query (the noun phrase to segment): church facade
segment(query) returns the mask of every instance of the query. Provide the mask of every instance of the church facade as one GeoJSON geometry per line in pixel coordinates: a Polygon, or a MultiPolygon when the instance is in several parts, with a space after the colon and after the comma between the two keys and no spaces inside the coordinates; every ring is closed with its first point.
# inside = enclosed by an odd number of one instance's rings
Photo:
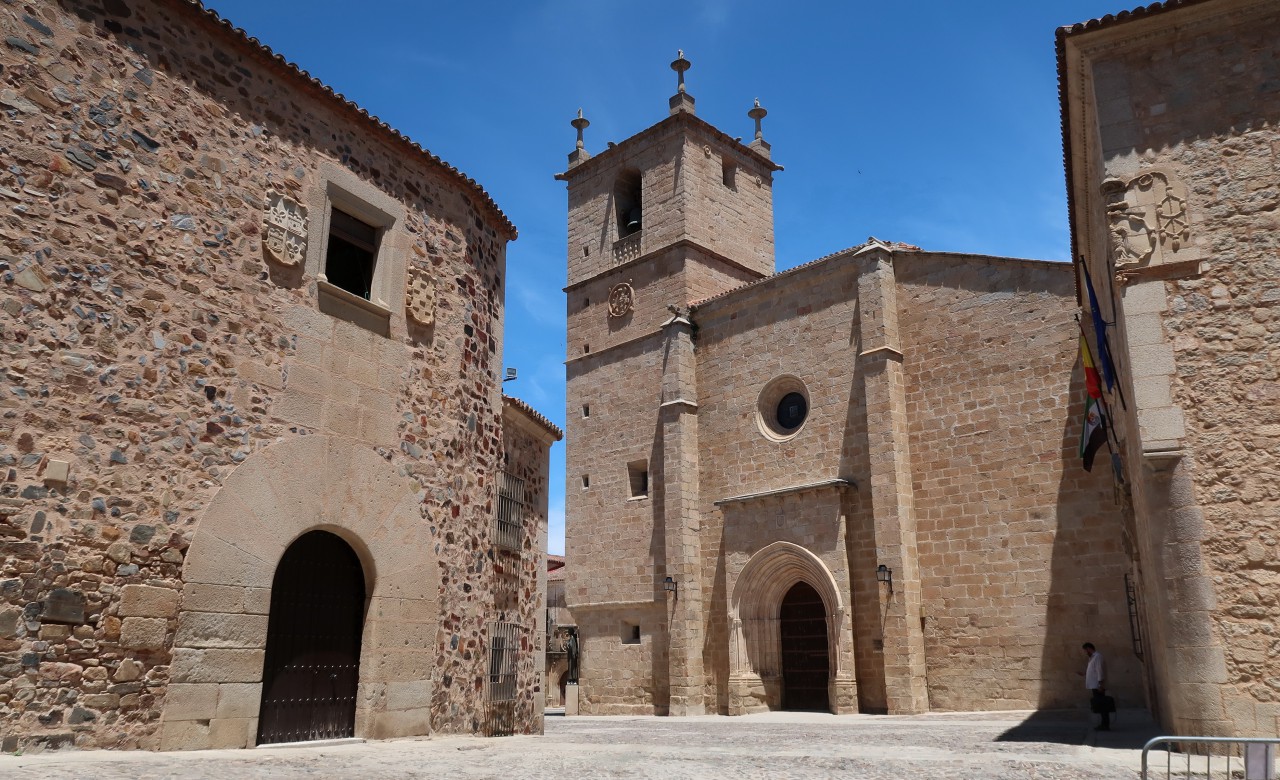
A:
{"type": "Polygon", "coordinates": [[[582,141],[587,119],[574,120],[580,139],[561,178],[568,184],[567,378],[566,599],[582,644],[577,708],[583,713],[742,714],[771,708],[886,713],[1075,706],[1082,700],[1080,642],[1117,643],[1108,656],[1120,699],[1142,700],[1142,671],[1132,651],[1121,516],[1108,467],[1085,472],[1076,453],[1084,401],[1073,270],[1068,264],[930,251],[875,239],[778,274],[774,267],[772,181],[782,171],[762,133],[763,107],[752,107],[756,138],[745,145],[699,117],[683,79],[690,63],[682,56],[672,64],[681,79],[666,119],[593,157],[582,141]]]}
{"type": "Polygon", "coordinates": [[[541,415],[501,391],[506,249],[516,229],[478,184],[190,0],[33,1],[4,16],[1,144],[8,160],[0,184],[0,304],[0,735],[4,752],[69,746],[165,749],[228,748],[339,737],[541,733],[548,449],[561,432],[541,415]]]}

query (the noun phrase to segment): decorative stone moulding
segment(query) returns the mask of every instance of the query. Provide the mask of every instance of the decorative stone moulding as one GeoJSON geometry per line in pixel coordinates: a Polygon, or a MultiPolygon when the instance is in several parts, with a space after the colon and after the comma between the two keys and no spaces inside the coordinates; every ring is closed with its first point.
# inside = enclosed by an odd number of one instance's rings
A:
{"type": "Polygon", "coordinates": [[[436,287],[435,279],[427,269],[415,267],[409,267],[406,300],[406,315],[408,319],[422,326],[432,326],[435,321],[435,309],[436,287]]]}
{"type": "Polygon", "coordinates": [[[634,308],[635,294],[630,283],[620,283],[611,288],[608,301],[609,317],[622,317],[632,312],[634,308]]]}
{"type": "Polygon", "coordinates": [[[792,375],[781,375],[768,382],[758,397],[756,407],[756,419],[760,432],[768,439],[779,442],[788,440],[799,434],[808,418],[810,400],[808,388],[799,377],[792,375]]]}
{"type": "Polygon", "coordinates": [[[304,261],[306,255],[308,223],[307,208],[282,193],[268,192],[266,206],[263,219],[263,246],[266,259],[281,265],[293,267],[298,266],[304,261]]]}
{"type": "Polygon", "coordinates": [[[1186,186],[1173,174],[1159,169],[1151,169],[1128,179],[1110,177],[1103,182],[1101,189],[1104,198],[1109,230],[1109,249],[1117,281],[1123,284],[1138,277],[1173,278],[1196,275],[1202,271],[1200,259],[1189,249],[1190,229],[1186,186]]]}

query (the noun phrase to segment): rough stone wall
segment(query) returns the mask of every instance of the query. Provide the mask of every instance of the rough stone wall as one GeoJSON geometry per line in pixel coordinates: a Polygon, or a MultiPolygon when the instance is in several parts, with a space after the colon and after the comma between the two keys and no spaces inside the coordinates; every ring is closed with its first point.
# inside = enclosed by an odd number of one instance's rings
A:
{"type": "MultiPolygon", "coordinates": [[[[1277,216],[1280,143],[1280,80],[1276,74],[1280,20],[1272,3],[1222,0],[1068,39],[1076,238],[1101,295],[1104,315],[1118,320],[1112,336],[1122,386],[1134,407],[1117,421],[1133,495],[1134,521],[1152,639],[1152,682],[1166,726],[1182,733],[1274,736],[1280,717],[1273,630],[1280,608],[1272,595],[1280,565],[1274,528],[1280,497],[1280,395],[1277,386],[1277,345],[1280,341],[1280,220],[1277,216]],[[1120,255],[1100,191],[1108,178],[1124,183],[1155,170],[1184,186],[1187,228],[1178,245],[1161,238],[1154,255],[1119,284],[1113,278],[1120,255]]],[[[1121,235],[1133,237],[1131,226],[1120,226],[1121,235]]]]}
{"type": "Polygon", "coordinates": [[[514,722],[518,733],[541,733],[544,706],[545,642],[547,596],[545,543],[549,497],[549,449],[554,438],[542,425],[508,403],[504,407],[503,430],[503,462],[505,471],[523,481],[525,510],[522,515],[522,546],[519,552],[494,549],[493,566],[494,620],[515,623],[526,628],[521,634],[517,665],[517,698],[514,722]]]}
{"type": "Polygon", "coordinates": [[[0,103],[8,116],[0,135],[9,163],[0,180],[8,207],[0,221],[4,390],[0,403],[0,722],[7,739],[89,746],[152,747],[168,681],[185,552],[203,511],[237,464],[269,444],[323,430],[347,434],[420,484],[427,496],[421,512],[441,564],[439,641],[430,729],[468,733],[478,729],[477,694],[484,682],[483,632],[492,597],[486,579],[462,575],[486,570],[500,449],[500,346],[505,230],[455,179],[410,154],[359,118],[178,3],[136,2],[34,2],[4,15],[0,103]],[[313,271],[293,276],[263,262],[262,211],[268,190],[303,198],[322,183],[325,166],[342,168],[403,206],[405,220],[383,239],[400,264],[425,267],[437,278],[435,329],[415,332],[405,320],[402,297],[390,301],[390,340],[337,320],[323,337],[308,330],[317,296],[313,271]],[[60,588],[84,594],[84,620],[68,625],[45,620],[60,588]],[[354,400],[376,412],[369,425],[342,419],[354,400]],[[66,483],[50,479],[54,460],[72,464],[66,483]]]}
{"type": "Polygon", "coordinates": [[[1084,472],[1076,453],[1085,392],[1078,362],[1078,331],[1072,317],[1074,299],[1070,265],[922,253],[904,257],[896,263],[910,427],[913,482],[931,708],[951,710],[1017,709],[1079,706],[1087,697],[1076,674],[1082,666],[1081,642],[1093,641],[1107,658],[1109,686],[1123,702],[1142,702],[1141,670],[1131,649],[1123,576],[1128,567],[1106,453],[1100,455],[1092,472],[1084,472]]]}

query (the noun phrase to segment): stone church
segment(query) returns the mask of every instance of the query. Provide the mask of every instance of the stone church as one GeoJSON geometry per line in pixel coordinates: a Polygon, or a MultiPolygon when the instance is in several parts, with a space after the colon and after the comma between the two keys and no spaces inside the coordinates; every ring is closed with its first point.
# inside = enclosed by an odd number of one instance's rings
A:
{"type": "Polygon", "coordinates": [[[927,251],[875,239],[781,273],[774,272],[770,183],[781,170],[762,134],[763,107],[754,106],[755,139],[745,145],[697,117],[677,59],[678,90],[663,121],[593,157],[580,139],[569,160],[568,343],[567,605],[582,637],[581,712],[736,713],[782,708],[893,713],[1082,706],[1080,643],[1093,640],[1107,655],[1109,692],[1130,706],[1148,705],[1167,733],[1274,737],[1280,729],[1280,681],[1275,625],[1280,619],[1280,380],[1280,8],[1269,0],[1170,0],[1058,30],[1057,47],[1073,265],[927,251]],[[1083,470],[1078,448],[1085,395],[1076,314],[1097,364],[1107,443],[1092,471],[1083,470]]]}
{"type": "Polygon", "coordinates": [[[30,0],[0,15],[0,103],[5,170],[0,176],[0,630],[0,734],[5,752],[53,747],[224,748],[328,738],[541,732],[548,448],[562,434],[544,416],[501,391],[506,245],[517,231],[480,185],[191,0],[30,0]]]}
{"type": "Polygon", "coordinates": [[[1133,702],[1142,698],[1141,668],[1132,653],[1121,514],[1108,468],[1083,471],[1075,452],[1084,399],[1073,270],[1069,264],[932,251],[876,238],[780,273],[775,272],[771,183],[782,171],[763,133],[764,107],[751,107],[755,138],[746,144],[697,116],[683,55],[673,63],[679,83],[665,119],[593,156],[583,141],[587,118],[575,119],[580,141],[561,177],[568,185],[567,604],[581,637],[580,713],[740,714],[776,708],[875,713],[1075,706],[1081,699],[1081,642],[1108,644],[1117,697],[1133,702]]]}

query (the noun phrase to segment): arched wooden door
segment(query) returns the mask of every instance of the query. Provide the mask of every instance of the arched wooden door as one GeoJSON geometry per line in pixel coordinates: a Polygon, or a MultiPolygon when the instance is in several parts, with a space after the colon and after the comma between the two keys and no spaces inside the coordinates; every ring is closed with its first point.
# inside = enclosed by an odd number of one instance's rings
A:
{"type": "Polygon", "coordinates": [[[822,598],[812,586],[802,581],[791,587],[782,601],[779,617],[783,684],[783,708],[788,710],[829,711],[829,658],[826,611],[822,598]]]}
{"type": "Polygon", "coordinates": [[[353,737],[365,601],[365,585],[362,567],[354,551],[339,536],[323,531],[312,531],[296,539],[281,557],[273,581],[264,666],[258,744],[353,737]]]}

